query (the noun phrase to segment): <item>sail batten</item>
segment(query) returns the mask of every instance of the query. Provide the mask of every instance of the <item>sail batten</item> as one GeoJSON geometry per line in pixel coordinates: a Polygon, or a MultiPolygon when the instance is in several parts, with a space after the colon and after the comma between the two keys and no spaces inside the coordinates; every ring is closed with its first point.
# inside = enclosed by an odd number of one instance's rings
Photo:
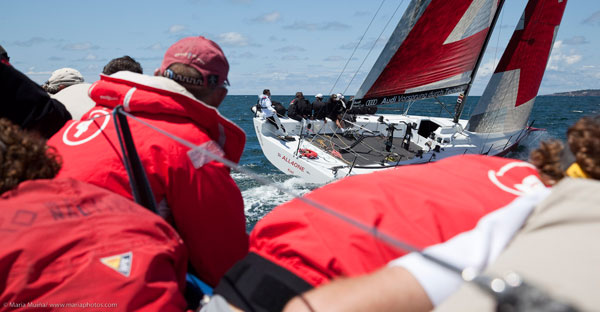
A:
{"type": "Polygon", "coordinates": [[[412,93],[421,98],[429,93],[431,97],[459,92],[465,89],[464,85],[471,81],[474,68],[481,53],[500,0],[458,0],[454,1],[440,0],[413,0],[398,25],[374,66],[356,95],[358,105],[373,104],[375,99],[379,99],[376,104],[381,104],[381,99],[400,98],[412,98],[412,93]]]}

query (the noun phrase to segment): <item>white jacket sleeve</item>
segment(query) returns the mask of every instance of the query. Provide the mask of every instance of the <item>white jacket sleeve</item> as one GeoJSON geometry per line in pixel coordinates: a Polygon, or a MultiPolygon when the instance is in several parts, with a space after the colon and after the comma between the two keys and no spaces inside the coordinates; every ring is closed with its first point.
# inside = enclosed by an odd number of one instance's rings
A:
{"type": "MultiPolygon", "coordinates": [[[[508,205],[492,212],[482,218],[473,230],[459,234],[446,242],[428,247],[422,252],[442,260],[462,269],[472,268],[479,272],[483,271],[490,263],[494,261],[516,233],[520,229],[535,206],[549,195],[551,190],[544,188],[533,193],[519,197],[508,205]]],[[[428,295],[435,307],[460,287],[463,281],[459,274],[426,259],[418,253],[414,252],[392,261],[387,265],[394,266],[401,266],[408,270],[419,282],[428,295]]]]}
{"type": "Polygon", "coordinates": [[[271,112],[275,112],[275,110],[272,106],[272,104],[269,98],[265,96],[260,98],[260,103],[261,109],[266,110],[264,109],[271,111],[271,112]]]}

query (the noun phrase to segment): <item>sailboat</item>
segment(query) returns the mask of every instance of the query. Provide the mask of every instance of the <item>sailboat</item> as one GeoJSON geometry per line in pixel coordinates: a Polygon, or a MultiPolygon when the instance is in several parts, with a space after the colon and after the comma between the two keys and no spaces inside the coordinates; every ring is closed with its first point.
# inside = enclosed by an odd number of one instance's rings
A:
{"type": "Polygon", "coordinates": [[[284,173],[300,177],[309,182],[322,184],[350,175],[366,173],[402,165],[425,163],[456,155],[467,154],[480,154],[502,156],[515,147],[534,129],[528,121],[557,33],[567,0],[530,0],[483,94],[467,120],[460,118],[473,81],[503,4],[505,0],[412,0],[374,65],[350,103],[351,107],[344,116],[347,129],[339,129],[332,120],[308,120],[298,121],[284,117],[279,120],[288,133],[284,139],[259,111],[253,119],[255,131],[264,154],[271,163],[284,173]],[[418,100],[438,97],[459,93],[453,118],[432,117],[403,114],[382,114],[372,113],[381,105],[403,102],[413,103],[418,100]]]}

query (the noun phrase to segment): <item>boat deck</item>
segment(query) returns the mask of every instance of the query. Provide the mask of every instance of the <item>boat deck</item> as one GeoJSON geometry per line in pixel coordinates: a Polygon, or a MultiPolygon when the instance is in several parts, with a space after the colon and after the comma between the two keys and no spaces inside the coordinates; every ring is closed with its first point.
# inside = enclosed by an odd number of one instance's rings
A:
{"type": "Polygon", "coordinates": [[[393,146],[389,152],[386,151],[386,143],[388,139],[383,136],[367,136],[361,137],[353,134],[343,136],[340,134],[334,134],[330,135],[319,135],[307,140],[312,140],[314,145],[331,152],[332,148],[339,152],[345,162],[350,164],[355,163],[355,166],[364,166],[378,164],[384,164],[387,162],[394,162],[412,159],[420,148],[419,146],[411,142],[408,150],[402,147],[402,138],[393,138],[393,146]]]}

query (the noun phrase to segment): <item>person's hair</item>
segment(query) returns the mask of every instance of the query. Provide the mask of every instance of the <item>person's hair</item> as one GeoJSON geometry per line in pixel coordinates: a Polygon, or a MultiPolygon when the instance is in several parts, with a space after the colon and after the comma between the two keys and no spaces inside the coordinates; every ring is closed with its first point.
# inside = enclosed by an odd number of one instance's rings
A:
{"type": "Polygon", "coordinates": [[[530,162],[537,168],[541,175],[545,175],[555,181],[562,179],[565,175],[561,167],[561,154],[564,148],[563,144],[557,140],[550,140],[540,142],[540,147],[534,150],[530,154],[530,162]]]}
{"type": "Polygon", "coordinates": [[[10,59],[5,49],[0,45],[0,61],[3,61],[8,62],[10,59]]]}
{"type": "Polygon", "coordinates": [[[201,73],[193,67],[180,63],[175,63],[168,67],[167,71],[171,71],[170,78],[174,80],[180,84],[184,87],[198,99],[202,100],[204,97],[212,92],[212,88],[188,82],[189,81],[203,81],[203,77],[201,73]]]}
{"type": "Polygon", "coordinates": [[[143,74],[143,70],[139,62],[127,55],[113,59],[107,63],[103,69],[103,74],[108,75],[121,71],[129,71],[141,74],[143,74]]]}
{"type": "Polygon", "coordinates": [[[56,94],[59,90],[60,92],[59,87],[58,85],[54,86],[50,86],[48,81],[45,82],[45,83],[40,86],[44,89],[44,90],[50,94],[56,94]]]}
{"type": "Polygon", "coordinates": [[[54,148],[46,145],[46,141],[33,132],[28,132],[23,130],[6,119],[2,118],[0,120],[0,194],[12,189],[24,181],[36,179],[51,179],[58,173],[61,167],[62,161],[59,155],[54,148]]]}
{"type": "Polygon", "coordinates": [[[269,89],[264,89],[263,91],[263,95],[265,95],[271,92],[270,91],[269,89]]]}
{"type": "Polygon", "coordinates": [[[586,117],[582,118],[569,128],[567,132],[568,143],[571,150],[583,172],[593,179],[600,179],[600,115],[593,117],[586,117]]]}
{"type": "MultiPolygon", "coordinates": [[[[574,156],[576,162],[584,173],[588,175],[590,178],[600,180],[600,116],[594,117],[583,117],[568,129],[567,134],[567,139],[570,150],[574,156]]],[[[530,162],[535,165],[540,173],[549,177],[557,181],[561,179],[565,176],[563,165],[561,163],[561,157],[563,153],[564,146],[561,142],[554,140],[541,142],[541,146],[530,153],[530,162]]]]}
{"type": "Polygon", "coordinates": [[[303,97],[303,93],[301,92],[296,92],[295,96],[298,98],[299,98],[303,97]]]}

